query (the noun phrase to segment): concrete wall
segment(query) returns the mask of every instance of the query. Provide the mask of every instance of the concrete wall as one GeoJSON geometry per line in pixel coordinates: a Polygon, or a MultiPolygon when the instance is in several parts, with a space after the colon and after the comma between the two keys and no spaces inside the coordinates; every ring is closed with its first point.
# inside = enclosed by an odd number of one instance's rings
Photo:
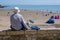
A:
{"type": "Polygon", "coordinates": [[[10,31],[0,32],[0,40],[60,40],[60,30],[28,30],[24,31],[10,31]]]}

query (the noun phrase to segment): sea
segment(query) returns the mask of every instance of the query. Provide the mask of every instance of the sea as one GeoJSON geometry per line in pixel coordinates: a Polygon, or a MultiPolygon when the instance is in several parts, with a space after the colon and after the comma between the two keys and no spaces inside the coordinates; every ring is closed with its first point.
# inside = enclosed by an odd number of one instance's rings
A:
{"type": "Polygon", "coordinates": [[[10,10],[14,8],[15,7],[19,7],[20,9],[29,10],[36,10],[49,11],[53,11],[60,12],[60,5],[4,5],[7,7],[3,8],[0,8],[0,10],[10,10]]]}

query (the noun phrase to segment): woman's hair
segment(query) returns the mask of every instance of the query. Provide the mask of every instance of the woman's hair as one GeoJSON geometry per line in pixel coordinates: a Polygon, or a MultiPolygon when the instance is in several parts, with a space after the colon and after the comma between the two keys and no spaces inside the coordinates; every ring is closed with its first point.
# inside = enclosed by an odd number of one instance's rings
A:
{"type": "Polygon", "coordinates": [[[54,18],[54,16],[51,16],[51,18],[54,18]]]}

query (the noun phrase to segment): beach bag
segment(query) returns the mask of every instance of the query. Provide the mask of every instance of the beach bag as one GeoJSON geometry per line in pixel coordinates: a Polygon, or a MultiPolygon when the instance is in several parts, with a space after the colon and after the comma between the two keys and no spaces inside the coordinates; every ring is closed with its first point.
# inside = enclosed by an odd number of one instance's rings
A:
{"type": "Polygon", "coordinates": [[[35,30],[39,30],[40,29],[37,25],[33,25],[32,24],[31,29],[35,30]]]}
{"type": "Polygon", "coordinates": [[[53,18],[58,19],[59,19],[59,16],[56,16],[53,18]]]}
{"type": "Polygon", "coordinates": [[[34,20],[30,19],[29,20],[30,23],[34,23],[34,20]]]}

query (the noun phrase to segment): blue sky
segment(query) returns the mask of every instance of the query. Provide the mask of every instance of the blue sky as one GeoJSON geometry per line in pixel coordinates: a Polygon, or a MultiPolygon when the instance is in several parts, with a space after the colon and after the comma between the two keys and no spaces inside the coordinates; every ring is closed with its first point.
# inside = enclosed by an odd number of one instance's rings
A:
{"type": "Polygon", "coordinates": [[[60,5],[60,0],[0,0],[0,4],[5,5],[20,5],[18,4],[23,5],[60,5]]]}

